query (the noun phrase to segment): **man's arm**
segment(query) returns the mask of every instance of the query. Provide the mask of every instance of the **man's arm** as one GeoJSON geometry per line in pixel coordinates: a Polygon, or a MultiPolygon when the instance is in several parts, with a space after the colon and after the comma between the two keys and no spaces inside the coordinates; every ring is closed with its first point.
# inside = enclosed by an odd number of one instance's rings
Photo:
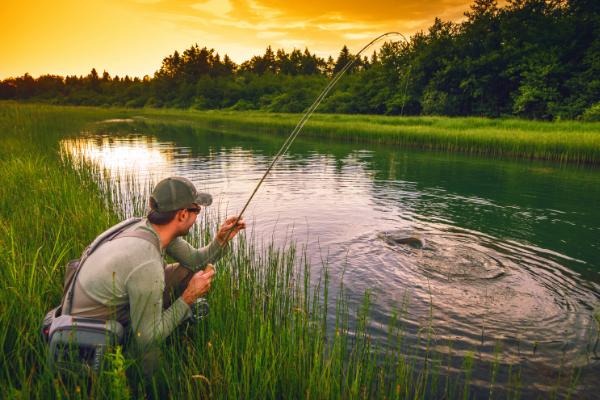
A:
{"type": "Polygon", "coordinates": [[[214,263],[224,255],[228,244],[223,245],[215,238],[207,246],[200,248],[196,248],[180,237],[177,237],[171,242],[167,248],[167,254],[172,257],[183,266],[193,271],[196,271],[210,263],[214,263]]]}
{"type": "Polygon", "coordinates": [[[223,256],[228,246],[228,243],[238,232],[246,227],[244,220],[234,216],[226,219],[224,223],[219,228],[213,240],[209,245],[199,249],[196,249],[180,237],[173,240],[167,248],[167,253],[181,264],[192,271],[196,271],[209,263],[213,263],[223,256]]]}
{"type": "Polygon", "coordinates": [[[148,261],[134,269],[127,279],[126,286],[130,304],[130,315],[133,333],[136,343],[140,346],[145,347],[166,338],[180,323],[191,315],[190,309],[181,296],[167,310],[163,310],[163,293],[165,285],[163,268],[159,261],[148,261]]]}

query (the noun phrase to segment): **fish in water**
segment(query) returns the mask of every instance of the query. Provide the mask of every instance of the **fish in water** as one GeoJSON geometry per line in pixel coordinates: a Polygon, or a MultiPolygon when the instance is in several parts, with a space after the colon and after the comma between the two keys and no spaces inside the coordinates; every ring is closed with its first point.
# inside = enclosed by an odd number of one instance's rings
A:
{"type": "Polygon", "coordinates": [[[383,240],[390,245],[394,246],[399,245],[407,245],[413,248],[420,249],[425,246],[425,241],[423,237],[413,232],[410,232],[398,230],[396,231],[388,231],[379,233],[378,237],[383,240]]]}

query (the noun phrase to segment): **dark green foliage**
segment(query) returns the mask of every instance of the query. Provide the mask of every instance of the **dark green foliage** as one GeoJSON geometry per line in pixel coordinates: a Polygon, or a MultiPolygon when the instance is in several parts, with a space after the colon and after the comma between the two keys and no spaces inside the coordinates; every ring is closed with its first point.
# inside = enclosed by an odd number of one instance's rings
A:
{"type": "Polygon", "coordinates": [[[592,121],[599,122],[600,120],[600,102],[595,104],[589,108],[583,113],[582,118],[585,121],[592,121]]]}
{"type": "MultiPolygon", "coordinates": [[[[496,0],[475,0],[462,23],[445,22],[437,17],[428,31],[415,34],[408,43],[389,42],[371,56],[359,58],[321,107],[325,112],[344,113],[410,115],[484,116],[494,117],[510,115],[536,119],[578,118],[600,100],[600,7],[595,0],[511,0],[503,7],[498,7],[496,0]]],[[[161,67],[152,78],[113,78],[105,71],[101,77],[94,68],[87,77],[43,75],[36,79],[27,74],[0,82],[0,99],[34,100],[60,104],[165,107],[208,109],[257,109],[280,112],[296,112],[304,110],[329,78],[355,57],[345,45],[336,58],[321,58],[307,50],[293,49],[290,53],[268,46],[264,54],[255,56],[238,66],[226,55],[222,58],[214,49],[202,48],[195,44],[181,54],[177,51],[163,59],[161,67]]]]}

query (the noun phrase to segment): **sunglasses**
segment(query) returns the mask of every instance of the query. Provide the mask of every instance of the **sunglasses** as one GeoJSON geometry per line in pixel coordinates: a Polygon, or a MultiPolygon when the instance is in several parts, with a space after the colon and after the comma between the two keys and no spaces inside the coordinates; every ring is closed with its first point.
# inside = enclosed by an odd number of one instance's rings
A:
{"type": "Polygon", "coordinates": [[[189,207],[191,208],[187,208],[185,209],[189,212],[195,213],[199,213],[201,211],[201,207],[189,207]]]}

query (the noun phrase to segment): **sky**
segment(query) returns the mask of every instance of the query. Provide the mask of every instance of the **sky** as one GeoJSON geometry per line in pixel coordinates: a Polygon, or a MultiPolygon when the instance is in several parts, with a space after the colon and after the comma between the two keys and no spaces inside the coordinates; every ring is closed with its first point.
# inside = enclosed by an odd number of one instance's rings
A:
{"type": "Polygon", "coordinates": [[[335,58],[344,44],[348,46],[351,52],[356,52],[373,38],[388,31],[399,31],[407,37],[430,26],[436,16],[445,20],[460,21],[472,2],[465,0],[380,0],[364,1],[342,0],[58,0],[51,1],[29,0],[0,0],[0,79],[27,73],[35,77],[42,74],[73,75],[87,75],[93,67],[101,74],[105,70],[113,76],[152,76],[160,67],[163,58],[177,50],[181,52],[196,43],[201,47],[213,48],[222,55],[226,53],[238,63],[264,52],[267,45],[288,50],[305,47],[323,57],[331,55],[335,58]]]}

